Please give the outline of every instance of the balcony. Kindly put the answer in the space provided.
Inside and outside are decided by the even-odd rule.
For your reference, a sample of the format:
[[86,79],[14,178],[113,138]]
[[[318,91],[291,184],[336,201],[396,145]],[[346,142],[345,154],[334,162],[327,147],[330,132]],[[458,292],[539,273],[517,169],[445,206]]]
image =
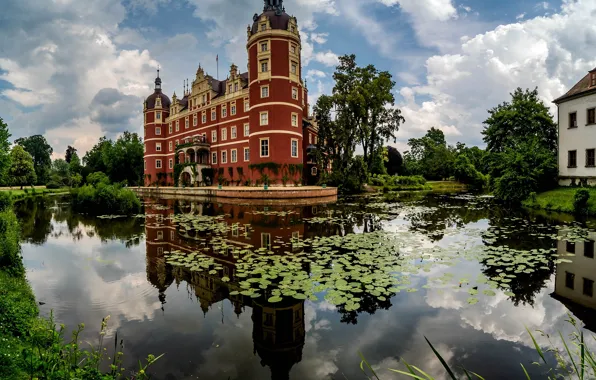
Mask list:
[[181,144],[176,146],[176,152],[185,151],[189,148],[195,151],[198,151],[202,149],[206,149],[209,150],[210,144],[208,140],[205,136],[197,136],[193,137],[189,137],[184,139]]

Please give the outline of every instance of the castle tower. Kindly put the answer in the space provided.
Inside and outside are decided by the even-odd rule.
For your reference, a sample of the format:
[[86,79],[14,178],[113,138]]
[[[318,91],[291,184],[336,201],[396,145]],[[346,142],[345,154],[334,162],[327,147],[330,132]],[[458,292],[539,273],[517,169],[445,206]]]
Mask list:
[[[250,127],[250,162],[254,164],[273,162],[280,165],[287,164],[300,164],[304,163],[302,120],[305,112],[306,94],[301,77],[301,42],[296,18],[287,14],[283,6],[283,0],[265,0],[262,14],[253,16],[253,24],[247,28],[247,43],[250,109],[249,113]],[[280,174],[268,173],[272,182],[279,182]]]
[[166,140],[168,133],[167,127],[165,121],[169,115],[170,107],[170,100],[166,95],[162,93],[161,84],[162,83],[158,68],[155,83],[154,93],[147,97],[144,103],[144,143],[145,147],[144,162],[144,183],[147,187],[157,182],[164,185],[169,181],[166,172],[172,172],[173,170],[169,165],[167,154]]

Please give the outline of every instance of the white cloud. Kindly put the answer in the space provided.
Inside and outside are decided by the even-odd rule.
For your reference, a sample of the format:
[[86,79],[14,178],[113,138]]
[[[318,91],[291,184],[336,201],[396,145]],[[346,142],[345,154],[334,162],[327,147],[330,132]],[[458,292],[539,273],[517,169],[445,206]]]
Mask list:
[[319,78],[324,78],[326,77],[326,73],[320,70],[311,69],[307,71],[307,73],[306,78],[310,80],[312,79]]
[[522,13],[516,16],[517,21],[518,20],[524,19],[526,15],[526,13]]
[[328,35],[328,33],[311,33],[311,35],[310,36],[312,41],[319,44],[323,44],[327,41]]
[[339,64],[339,60],[338,55],[330,51],[325,51],[327,52],[319,52],[315,54],[314,59],[316,61],[323,64],[324,65],[330,67],[334,67],[338,65]]

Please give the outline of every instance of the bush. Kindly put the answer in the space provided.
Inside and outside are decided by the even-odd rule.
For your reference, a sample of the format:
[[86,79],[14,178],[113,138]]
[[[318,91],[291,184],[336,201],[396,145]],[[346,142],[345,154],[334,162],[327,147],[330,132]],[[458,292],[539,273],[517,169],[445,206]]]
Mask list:
[[590,196],[590,192],[586,189],[579,189],[574,193],[573,206],[574,212],[580,214],[587,214],[588,208],[588,203]]
[[89,174],[86,178],[86,180],[89,185],[96,186],[101,183],[105,184],[109,184],[110,182],[109,178],[108,177],[105,173],[101,172],[96,172]]
[[58,189],[62,187],[63,185],[61,183],[51,180],[46,184],[46,188],[49,189]]
[[14,212],[10,209],[6,209],[0,213],[0,269],[14,276],[23,275],[25,271],[20,252],[19,236],[20,230],[18,222]]
[[129,215],[140,212],[141,208],[141,204],[136,194],[129,189],[124,188],[120,185],[108,185],[103,183],[99,183],[96,188],[90,185],[86,185],[76,189],[71,189],[71,201],[74,207],[77,211],[87,213],[93,215],[99,215],[109,213],[123,215]]
[[4,191],[0,193],[0,212],[4,211],[12,206],[12,196],[10,192]]

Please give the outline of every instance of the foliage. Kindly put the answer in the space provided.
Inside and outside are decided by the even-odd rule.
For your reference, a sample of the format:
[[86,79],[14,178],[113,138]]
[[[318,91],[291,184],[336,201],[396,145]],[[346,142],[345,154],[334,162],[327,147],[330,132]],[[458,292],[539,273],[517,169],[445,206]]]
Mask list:
[[573,206],[574,212],[578,214],[587,214],[588,210],[588,202],[590,198],[590,192],[586,189],[577,189],[574,195]]
[[12,275],[24,275],[24,268],[20,254],[19,235],[19,226],[16,217],[8,205],[10,205],[5,195],[3,195],[5,209],[0,212],[0,269],[3,270]]
[[[526,200],[522,202],[523,206],[534,209],[540,209],[559,212],[571,213],[575,212],[574,204],[574,199],[577,189],[572,187],[560,187],[552,190],[536,194],[535,197],[529,196]],[[587,208],[585,211],[589,216],[596,216],[596,188],[585,188],[584,190],[588,191],[590,196],[587,202]]]
[[403,159],[399,151],[395,147],[391,146],[386,146],[385,148],[387,152],[387,159],[384,163],[388,175],[397,175],[403,173]]
[[204,182],[209,185],[213,183],[214,175],[214,169],[212,168],[202,168],[201,170],[201,174]]
[[42,135],[36,135],[15,140],[15,144],[22,146],[32,157],[36,175],[36,184],[45,184],[48,180],[49,172],[52,164],[51,155],[53,153],[53,149]]
[[484,122],[485,126],[483,133],[487,148],[488,156],[485,160],[490,178],[490,186],[497,198],[507,203],[516,204],[527,198],[530,193],[546,191],[555,186],[558,173],[557,166],[557,126],[544,103],[539,99],[537,89],[523,91],[519,87],[512,95],[511,103],[505,102],[490,110],[488,119]]
[[345,194],[359,193],[363,191],[363,185],[369,182],[369,174],[362,156],[357,156],[351,159],[345,173],[338,170],[332,170],[331,174],[327,174],[326,172],[322,172],[319,182],[321,184],[326,184],[338,187],[338,192]]
[[101,172],[96,172],[89,174],[86,179],[87,184],[88,184],[95,187],[101,183],[102,184],[109,184],[110,182],[109,178],[108,177],[105,173]]
[[388,160],[388,152],[386,147],[380,147],[374,155],[372,160],[372,164],[369,172],[372,175],[376,174],[379,175],[383,175],[388,174],[385,164]]
[[279,171],[282,166],[281,164],[273,162],[261,162],[263,163],[259,163],[249,164],[249,169],[250,169],[254,171],[255,169],[262,175],[265,169],[266,169],[271,173],[275,175],[276,175],[280,172]]
[[391,176],[386,174],[384,175],[373,175],[370,180],[370,185],[382,187],[384,191],[407,190],[426,190],[431,188],[427,183],[426,179],[421,176]]
[[34,166],[33,159],[29,153],[24,150],[22,146],[16,144],[10,152],[11,165],[9,169],[9,174],[12,185],[18,186],[22,187],[26,185],[33,185],[36,181],[36,174]]
[[8,139],[11,137],[8,127],[0,116],[0,184],[5,184],[9,183],[9,178],[7,177],[8,171],[10,167],[10,144]]
[[486,183],[486,177],[476,169],[474,165],[471,163],[469,158],[465,154],[461,154],[457,156],[454,165],[454,171],[453,173],[456,180],[467,185],[470,191],[481,191],[485,187]]
[[444,133],[439,129],[432,127],[422,138],[410,138],[408,142],[410,150],[405,153],[404,160],[407,174],[412,175],[422,175],[429,180],[440,180],[448,178],[452,175],[455,156],[455,152],[452,147],[448,147],[445,138]]
[[88,151],[83,158],[83,164],[89,173],[96,172],[103,172],[107,174],[107,166],[104,161],[103,152],[111,149],[112,140],[108,140],[105,136],[100,138],[98,143],[93,146],[93,148]]
[[118,185],[111,185],[103,183],[99,183],[95,186],[87,185],[71,190],[71,202],[75,210],[92,215],[114,214],[123,215],[129,215],[137,213],[141,211],[141,205],[140,201],[133,191]]
[[544,191],[555,187],[558,173],[557,160],[556,156],[536,140],[520,141],[514,147],[508,148],[503,153],[492,153],[490,159],[490,169],[493,192],[496,198],[508,204],[518,204],[527,199],[530,193]]
[[10,191],[0,191],[0,212],[1,212],[11,207],[13,203],[12,196]]
[[65,153],[65,161],[70,164],[73,156],[77,151],[77,149],[72,146],[68,145],[67,149]]

